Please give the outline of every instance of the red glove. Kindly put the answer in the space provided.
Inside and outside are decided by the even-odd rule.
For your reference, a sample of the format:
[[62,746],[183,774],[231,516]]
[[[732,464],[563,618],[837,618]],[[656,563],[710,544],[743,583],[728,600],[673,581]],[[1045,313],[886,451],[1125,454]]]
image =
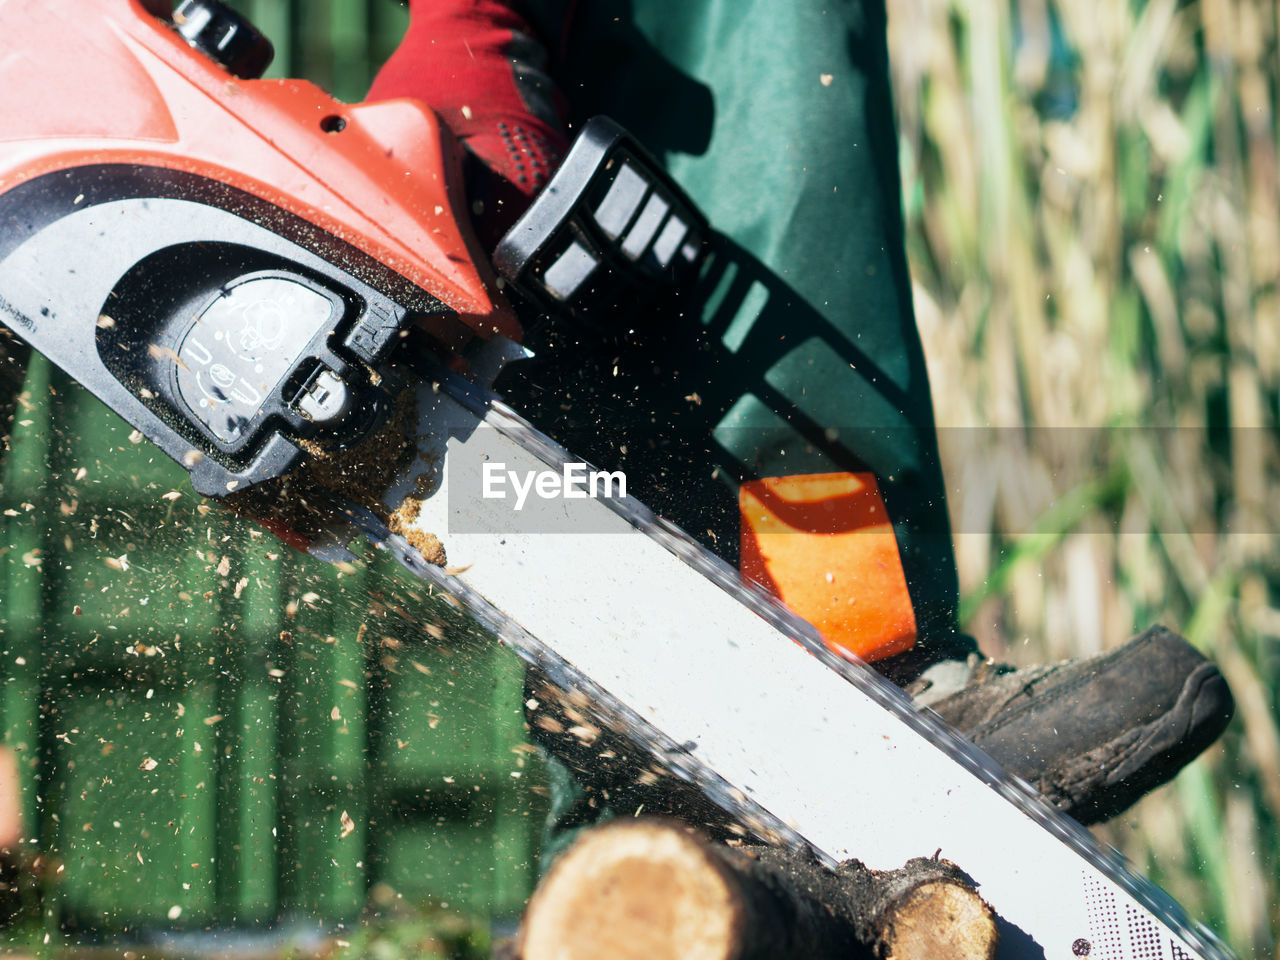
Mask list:
[[546,52],[523,17],[502,0],[410,0],[411,22],[403,41],[375,78],[367,100],[411,97],[431,106],[486,170],[470,179],[469,194],[482,209],[474,211],[481,241],[490,251],[547,180],[566,152],[563,101],[544,69]]

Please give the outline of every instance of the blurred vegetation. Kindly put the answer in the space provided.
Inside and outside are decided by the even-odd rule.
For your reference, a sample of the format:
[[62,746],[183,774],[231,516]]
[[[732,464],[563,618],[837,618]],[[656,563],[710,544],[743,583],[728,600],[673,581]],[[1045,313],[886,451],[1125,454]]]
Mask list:
[[430,906],[412,906],[398,901],[391,888],[374,887],[370,895],[370,909],[367,917],[348,937],[331,939],[320,951],[305,951],[283,960],[481,960],[490,956],[493,946],[487,918],[477,918]]
[[1237,697],[1238,715],[1224,741],[1175,781],[1100,832],[1247,956],[1274,956],[1280,921],[1280,749],[1276,691],[1280,665],[1277,552],[1272,509],[1277,501],[1277,388],[1280,384],[1280,190],[1277,179],[1277,7],[1261,0],[1098,0],[967,3],[962,0],[898,0],[890,5],[890,55],[898,112],[909,252],[918,318],[929,358],[969,628],[990,654],[1024,663],[1088,654],[1114,645],[1152,621],[1178,628],[1219,662]]

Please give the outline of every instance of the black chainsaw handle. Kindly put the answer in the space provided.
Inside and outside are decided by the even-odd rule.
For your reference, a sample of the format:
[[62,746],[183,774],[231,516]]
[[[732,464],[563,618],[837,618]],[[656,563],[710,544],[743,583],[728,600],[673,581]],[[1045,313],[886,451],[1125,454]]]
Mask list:
[[706,220],[685,192],[623,127],[605,116],[587,121],[555,175],[497,246],[493,260],[498,272],[544,315],[568,316],[606,331],[615,331],[656,299],[679,288],[696,276],[710,231]]

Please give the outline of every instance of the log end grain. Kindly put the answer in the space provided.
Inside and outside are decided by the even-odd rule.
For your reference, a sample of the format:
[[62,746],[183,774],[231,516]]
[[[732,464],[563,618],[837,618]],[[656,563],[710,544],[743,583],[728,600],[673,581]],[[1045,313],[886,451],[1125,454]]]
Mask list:
[[524,960],[596,960],[604,956],[621,960],[733,960],[737,953],[742,922],[735,879],[714,854],[688,833],[657,820],[612,823],[607,830],[588,832],[554,865],[528,905],[518,950]]
[[937,881],[918,886],[891,907],[883,917],[881,940],[885,960],[986,960],[994,956],[998,938],[997,928],[990,908],[974,890],[948,882]]

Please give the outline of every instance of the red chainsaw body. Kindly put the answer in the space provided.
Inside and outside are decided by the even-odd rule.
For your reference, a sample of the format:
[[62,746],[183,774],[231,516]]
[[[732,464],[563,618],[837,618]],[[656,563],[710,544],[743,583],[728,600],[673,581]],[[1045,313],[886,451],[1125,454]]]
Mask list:
[[230,186],[302,219],[375,260],[448,307],[480,333],[519,337],[519,327],[469,229],[456,142],[426,105],[406,99],[348,106],[305,80],[240,80],[190,47],[168,24],[148,13],[137,0],[0,0],[0,30],[5,50],[0,65],[0,195],[37,177],[78,167],[120,164],[184,172]]

